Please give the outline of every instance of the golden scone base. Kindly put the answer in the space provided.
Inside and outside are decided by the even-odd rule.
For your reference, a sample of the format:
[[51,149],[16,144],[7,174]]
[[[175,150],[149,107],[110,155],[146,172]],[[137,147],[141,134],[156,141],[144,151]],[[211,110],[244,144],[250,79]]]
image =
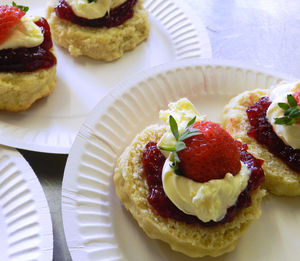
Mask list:
[[268,191],[276,195],[293,196],[300,195],[300,174],[298,174],[292,170],[282,161],[271,153],[263,146],[257,143],[255,139],[249,137],[247,133],[250,128],[250,124],[247,117],[246,110],[249,106],[258,101],[261,97],[269,95],[269,91],[257,89],[253,91],[247,91],[233,98],[225,107],[223,112],[222,125],[233,137],[234,139],[238,139],[242,142],[248,144],[248,151],[256,157],[265,161],[264,162],[263,167],[266,178],[264,186]]
[[119,159],[115,170],[114,181],[117,195],[125,206],[137,221],[139,225],[146,233],[150,238],[159,239],[169,244],[172,249],[191,257],[199,257],[207,255],[213,256],[217,256],[233,250],[247,227],[260,216],[261,212],[260,207],[261,198],[266,194],[264,190],[258,189],[252,193],[252,206],[239,211],[233,222],[212,227],[204,227],[198,224],[188,224],[159,216],[152,208],[147,200],[148,194],[148,188],[142,168],[142,155],[146,144],[150,141],[157,142],[166,130],[165,126],[152,125],[145,129],[141,134],[137,135],[129,147],[128,146]]
[[0,110],[4,110],[8,111],[15,112],[28,109],[35,101],[41,98],[48,96],[53,90],[56,85],[56,66],[52,66],[52,67],[48,69],[44,69],[33,72],[12,73],[0,72]]
[[133,49],[144,40],[148,38],[149,34],[149,25],[147,12],[143,9],[141,0],[134,6],[134,16],[118,27],[106,28],[93,28],[80,26],[59,18],[56,15],[54,9],[59,1],[55,1],[48,6],[47,13],[47,19],[50,25],[53,39],[55,43],[67,49],[72,56],[80,56],[82,55],[87,56],[96,60],[109,61],[115,60],[121,57],[125,52]]

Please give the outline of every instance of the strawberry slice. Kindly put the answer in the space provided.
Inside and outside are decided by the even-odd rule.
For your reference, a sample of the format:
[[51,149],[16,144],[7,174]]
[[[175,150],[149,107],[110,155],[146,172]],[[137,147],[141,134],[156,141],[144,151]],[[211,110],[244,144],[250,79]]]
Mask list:
[[206,182],[212,179],[223,179],[227,172],[234,175],[238,174],[241,168],[240,155],[238,148],[234,140],[225,130],[221,128],[219,124],[207,121],[201,121],[193,124],[191,128],[198,129],[201,134],[187,138],[184,141],[186,148],[178,152],[179,160],[180,158],[179,168],[183,175],[197,182]]
[[16,7],[8,6],[0,6],[0,44],[2,44],[8,37],[10,32],[15,25],[20,22],[21,18],[26,14],[22,10]]

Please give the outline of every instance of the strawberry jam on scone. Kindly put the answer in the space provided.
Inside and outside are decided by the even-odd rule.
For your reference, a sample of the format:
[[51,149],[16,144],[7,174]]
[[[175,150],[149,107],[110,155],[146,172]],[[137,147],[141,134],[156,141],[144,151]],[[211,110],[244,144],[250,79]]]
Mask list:
[[263,161],[257,159],[247,151],[247,145],[235,140],[223,129],[217,124],[206,120],[187,99],[184,98],[169,104],[169,109],[160,112],[160,118],[168,125],[151,125],[140,133],[126,149],[120,157],[115,170],[114,180],[117,194],[125,206],[131,213],[149,237],[163,240],[169,244],[171,248],[192,257],[199,257],[207,255],[217,256],[233,250],[247,227],[260,216],[260,202],[265,193],[260,187],[265,178],[262,168]]
[[[147,145],[143,157],[143,166],[145,170],[150,191],[149,203],[162,215],[181,220],[186,216],[188,222],[196,222],[208,226],[232,221],[238,209],[249,206],[251,202],[250,192],[264,182],[264,174],[262,168],[263,161],[257,159],[247,152],[247,147],[232,138],[219,124],[200,119],[200,114],[191,119],[181,114],[188,114],[180,110],[183,106],[187,111],[191,105],[188,100],[182,99],[175,103],[169,113],[169,119],[170,131],[165,134],[158,143],[158,150],[155,155],[149,151],[157,149],[152,146]],[[165,208],[166,202],[153,200],[157,191],[160,196],[166,194],[164,198],[173,205],[170,209]],[[162,169],[161,173],[153,175],[161,180],[161,187],[157,186],[158,179],[153,187],[152,169]],[[163,161],[157,159],[162,152],[164,152],[167,159]],[[243,158],[240,154],[247,154],[247,158],[252,158],[251,163]],[[255,186],[251,188],[246,186],[254,182]],[[175,117],[180,122],[178,127]],[[184,129],[183,124],[187,124]]]

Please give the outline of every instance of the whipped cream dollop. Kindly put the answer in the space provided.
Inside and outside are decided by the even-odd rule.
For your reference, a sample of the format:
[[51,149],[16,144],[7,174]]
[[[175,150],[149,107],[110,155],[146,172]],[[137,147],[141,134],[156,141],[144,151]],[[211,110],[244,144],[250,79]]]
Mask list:
[[88,19],[95,19],[103,17],[106,13],[110,11],[110,9],[114,8],[120,5],[126,1],[127,0],[99,0],[88,3],[90,2],[87,0],[66,0],[67,2],[71,7],[73,11],[77,16],[82,17]]
[[[163,147],[174,146],[175,143],[176,145],[176,140],[170,129],[169,122],[169,116],[172,115],[176,121],[178,125],[179,134],[183,132],[188,122],[196,116],[196,121],[198,121],[205,120],[206,116],[200,115],[192,103],[186,98],[182,98],[177,101],[172,103],[168,104],[169,109],[167,110],[161,110],[159,116],[161,120],[168,124],[168,130],[162,137],[158,143],[158,147]],[[167,158],[169,154],[169,153],[165,151],[161,151]]]
[[241,192],[246,188],[251,171],[241,161],[241,169],[239,173],[234,176],[228,172],[223,179],[214,179],[204,183],[196,182],[183,176],[176,175],[170,166],[171,162],[168,157],[163,167],[162,178],[164,191],[170,200],[184,213],[196,216],[204,222],[214,221],[216,222],[222,220],[225,216],[228,208],[234,205]]
[[287,125],[283,125],[275,124],[275,118],[279,118],[284,116],[284,110],[279,107],[277,103],[287,103],[287,95],[295,92],[300,90],[300,83],[284,83],[271,88],[269,97],[272,102],[267,111],[266,116],[268,120],[272,126],[274,131],[282,140],[285,144],[290,146],[295,149],[300,149],[300,124]]
[[[164,190],[168,198],[181,210],[185,213],[197,216],[202,222],[217,221],[222,220],[226,214],[227,208],[231,207],[236,201],[241,192],[246,188],[251,171],[242,163],[240,172],[234,176],[230,173],[227,173],[223,179],[217,179],[202,183],[194,181],[188,178],[175,174],[174,170],[170,167],[171,163],[170,158],[173,155],[168,152],[162,151],[167,158],[164,164],[162,175],[162,181]],[[176,102],[169,104],[169,110],[160,111],[160,117],[164,122],[168,123],[170,114],[174,117],[178,125],[179,133],[183,132],[188,122],[196,116],[196,121],[200,121],[205,119],[205,116],[201,116],[190,101],[186,98],[182,98]],[[176,141],[170,129],[162,137],[158,143],[158,147],[173,147]]]
[[9,36],[6,40],[5,42],[0,45],[0,50],[13,48],[11,49],[19,48],[23,48],[21,47],[28,48],[35,47],[43,43],[44,39],[44,38],[43,34],[39,26],[38,26],[34,23],[41,18],[37,17],[23,16],[25,17],[22,17],[20,22],[12,29]]

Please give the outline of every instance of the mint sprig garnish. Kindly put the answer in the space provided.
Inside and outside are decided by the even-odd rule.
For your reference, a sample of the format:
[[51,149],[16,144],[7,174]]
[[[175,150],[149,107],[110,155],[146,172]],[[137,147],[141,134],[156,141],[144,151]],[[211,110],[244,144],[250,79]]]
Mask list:
[[12,4],[13,7],[16,7],[20,9],[25,13],[29,10],[29,7],[28,6],[18,5],[13,1]]
[[288,96],[287,94],[287,99],[288,103],[278,103],[278,106],[282,109],[284,110],[284,117],[276,118],[275,119],[275,124],[284,125],[291,125],[298,122],[300,119],[300,106],[298,106],[296,99],[292,96],[294,95],[289,94]]
[[164,146],[159,146],[159,149],[171,152],[173,153],[170,158],[172,162],[171,167],[177,175],[182,175],[178,167],[180,160],[178,156],[178,152],[185,149],[186,147],[184,140],[190,137],[195,136],[200,134],[202,133],[198,130],[200,129],[193,128],[189,128],[195,123],[196,119],[196,115],[192,120],[189,121],[184,130],[180,135],[179,133],[178,126],[176,121],[172,115],[169,116],[169,121],[170,129],[175,138],[176,142],[174,146],[168,146],[170,147]]

